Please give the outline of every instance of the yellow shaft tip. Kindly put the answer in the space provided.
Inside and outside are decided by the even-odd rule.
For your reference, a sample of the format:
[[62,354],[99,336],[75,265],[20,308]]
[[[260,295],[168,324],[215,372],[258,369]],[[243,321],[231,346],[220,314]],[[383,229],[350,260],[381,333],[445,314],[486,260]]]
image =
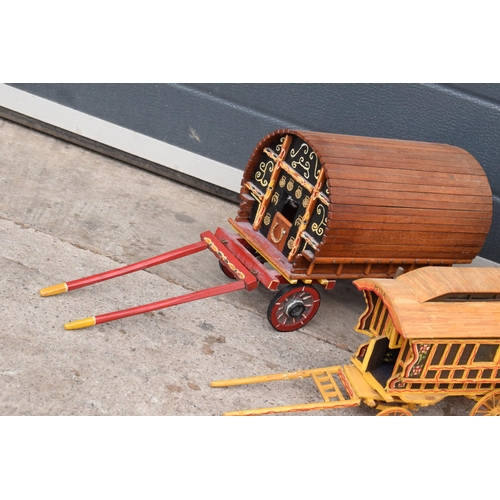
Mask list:
[[80,329],[96,325],[96,321],[95,317],[88,317],[90,318],[86,318],[78,320],[65,324],[64,327],[67,330],[73,330]]
[[68,287],[66,283],[61,283],[56,285],[55,285],[44,288],[40,291],[40,295],[45,297],[46,296],[50,296],[59,294],[64,293],[68,291]]

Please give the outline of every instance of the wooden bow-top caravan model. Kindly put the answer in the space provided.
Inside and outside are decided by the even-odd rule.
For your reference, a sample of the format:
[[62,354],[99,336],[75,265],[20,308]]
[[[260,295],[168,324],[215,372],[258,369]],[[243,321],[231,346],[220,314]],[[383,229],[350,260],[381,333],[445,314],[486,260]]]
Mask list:
[[352,359],[352,364],[264,376],[213,382],[212,387],[220,387],[312,377],[323,399],[321,402],[227,413],[231,415],[252,415],[298,411],[321,410],[358,405],[363,402],[378,409],[382,415],[411,415],[410,410],[434,404],[449,396],[463,396],[477,401],[470,415],[500,415],[500,268],[428,267],[412,271],[395,279],[364,278],[354,281],[356,287],[364,292],[367,308],[360,318],[355,330],[368,336],[370,340],[360,346]]
[[471,155],[462,149],[441,144],[358,137],[322,133],[279,130],[263,139],[257,146],[245,170],[239,212],[233,227],[290,282],[365,277],[391,277],[400,266],[406,271],[426,265],[448,265],[471,262],[481,248],[490,227],[492,211],[491,191],[483,169]]
[[53,295],[179,258],[209,248],[218,259],[225,273],[235,282],[144,306],[88,318],[67,324],[66,328],[79,328],[241,289],[253,290],[260,284],[276,292],[267,312],[269,322],[278,331],[290,331],[302,327],[311,320],[319,308],[320,295],[315,286],[332,289],[336,280],[366,277],[392,277],[400,267],[405,272],[425,266],[450,266],[457,263],[470,263],[480,250],[490,227],[492,214],[492,197],[489,183],[479,163],[467,152],[460,148],[441,144],[349,136],[305,131],[277,130],[260,141],[251,156],[243,175],[240,206],[236,218],[229,221],[237,235],[220,228],[202,233],[202,241],[120,269],[46,288],[41,295]]

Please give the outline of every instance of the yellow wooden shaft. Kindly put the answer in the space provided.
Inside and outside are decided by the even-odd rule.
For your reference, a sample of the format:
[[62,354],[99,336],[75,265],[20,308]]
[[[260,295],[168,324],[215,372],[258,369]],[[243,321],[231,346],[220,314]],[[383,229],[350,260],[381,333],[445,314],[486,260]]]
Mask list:
[[337,366],[333,366],[331,367],[299,371],[295,372],[275,374],[270,374],[245,378],[230,379],[211,382],[209,386],[216,387],[224,387],[259,383],[263,383],[282,380],[288,380],[311,377],[312,374],[316,373],[320,374],[326,371],[336,371],[341,367]]
[[221,387],[243,385],[259,383],[263,383],[275,381],[310,377],[310,374],[306,374],[306,372],[297,372],[293,374],[281,373],[283,374],[266,375],[244,378],[233,379],[210,382],[210,386],[215,387]]
[[88,327],[93,326],[96,324],[96,318],[94,317],[90,317],[82,319],[73,321],[64,325],[65,330],[73,330],[80,329]]
[[45,297],[46,296],[50,296],[64,293],[68,291],[68,287],[66,283],[62,283],[55,285],[44,288],[40,291],[40,295]]
[[339,407],[346,407],[357,406],[361,403],[359,399],[352,399],[346,401],[324,402],[300,404],[287,406],[283,406],[245,410],[231,412],[227,412],[222,415],[227,416],[248,416],[269,414],[276,413],[296,412],[301,411],[324,410]]

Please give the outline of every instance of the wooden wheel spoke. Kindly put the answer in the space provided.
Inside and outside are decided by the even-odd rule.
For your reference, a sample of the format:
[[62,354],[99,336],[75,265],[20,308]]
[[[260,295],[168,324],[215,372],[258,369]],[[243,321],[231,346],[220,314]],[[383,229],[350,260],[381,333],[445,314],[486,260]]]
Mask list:
[[473,408],[470,414],[473,416],[500,416],[500,390],[498,389],[487,394],[480,399]]
[[309,322],[316,313],[320,304],[320,296],[318,292],[314,287],[307,285],[289,285],[275,295],[268,308],[268,319],[273,328],[279,331],[293,331],[303,326]]

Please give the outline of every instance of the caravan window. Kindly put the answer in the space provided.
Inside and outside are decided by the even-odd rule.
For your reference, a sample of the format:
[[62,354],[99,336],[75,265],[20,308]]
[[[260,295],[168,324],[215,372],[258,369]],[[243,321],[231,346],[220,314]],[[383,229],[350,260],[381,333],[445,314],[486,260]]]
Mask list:
[[498,345],[488,344],[481,344],[478,348],[473,360],[474,364],[475,363],[494,362],[496,354],[498,349]]

